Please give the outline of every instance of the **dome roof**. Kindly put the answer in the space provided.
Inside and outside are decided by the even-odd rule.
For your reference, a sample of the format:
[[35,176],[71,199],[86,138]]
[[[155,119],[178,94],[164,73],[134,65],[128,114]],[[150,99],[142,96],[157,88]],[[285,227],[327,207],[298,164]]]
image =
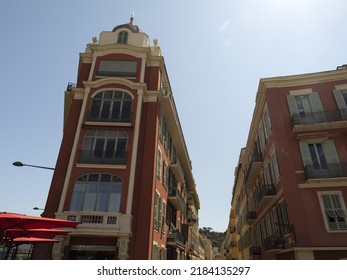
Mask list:
[[134,15],[132,13],[130,20],[130,22],[128,23],[119,25],[113,28],[112,32],[114,32],[119,29],[124,28],[130,29],[132,32],[137,33],[142,33],[142,32],[138,26],[133,24],[134,19]]

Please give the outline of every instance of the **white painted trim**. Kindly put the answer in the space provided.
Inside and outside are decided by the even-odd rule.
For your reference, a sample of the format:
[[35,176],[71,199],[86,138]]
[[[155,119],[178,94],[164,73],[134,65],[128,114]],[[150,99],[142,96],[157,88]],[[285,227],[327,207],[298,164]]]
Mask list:
[[305,95],[309,94],[313,92],[311,88],[306,88],[308,89],[293,90],[289,91],[290,95]]
[[[137,150],[138,152],[139,135],[140,125],[142,109],[142,104],[144,92],[143,93],[143,88],[139,88],[137,92],[138,97],[136,115],[134,131],[132,152],[130,169],[128,194],[126,206],[126,214],[127,214],[131,215],[132,209],[132,203],[133,199],[134,187],[136,168]],[[144,79],[145,71],[145,60],[143,57],[141,65],[140,82],[141,83],[143,83]]]
[[81,130],[83,120],[87,102],[88,96],[90,90],[91,89],[87,88],[85,90],[85,94],[82,105],[75,135],[73,145],[70,156],[69,160],[68,167],[66,174],[62,192],[61,195],[58,210],[58,212],[63,212],[63,210],[65,202],[67,190],[68,188],[71,175],[74,159],[77,150],[78,142]]
[[343,84],[341,85],[335,85],[335,89],[339,90],[343,90],[347,89],[347,84]]
[[102,164],[88,164],[78,163],[77,162],[76,167],[85,168],[89,168],[106,169],[126,169],[126,165],[116,165],[108,164],[110,165]]

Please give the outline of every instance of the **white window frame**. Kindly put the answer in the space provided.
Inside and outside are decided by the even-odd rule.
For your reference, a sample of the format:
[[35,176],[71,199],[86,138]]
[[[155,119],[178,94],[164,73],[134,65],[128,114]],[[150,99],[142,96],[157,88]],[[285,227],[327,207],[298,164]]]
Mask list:
[[[326,230],[330,233],[339,232],[347,232],[347,214],[346,205],[341,191],[318,191],[317,193],[321,210]],[[336,217],[338,216],[343,217],[335,211],[341,212],[339,211],[342,211],[341,215],[344,215],[345,222],[337,222],[337,227],[339,228],[335,229],[331,228],[331,226],[327,216],[328,215],[327,211],[331,211],[335,212]],[[337,195],[340,206],[340,208],[336,208],[336,207],[330,209],[326,209],[323,199],[323,195],[329,195],[330,197],[333,195]],[[344,223],[344,225],[342,224],[339,223]]]

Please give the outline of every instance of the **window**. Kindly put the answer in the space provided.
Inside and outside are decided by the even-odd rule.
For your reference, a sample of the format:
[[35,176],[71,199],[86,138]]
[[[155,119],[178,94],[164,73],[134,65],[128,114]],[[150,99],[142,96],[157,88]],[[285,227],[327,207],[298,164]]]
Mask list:
[[159,195],[156,191],[155,193],[154,202],[154,228],[158,230],[159,228],[159,218],[158,220],[159,214]]
[[106,164],[117,164],[124,165],[126,162],[127,136],[127,132],[116,130],[93,130],[88,131],[86,135],[84,140],[83,149],[80,154],[79,162],[83,163]]
[[168,176],[169,170],[167,163],[164,160],[163,165],[163,174],[162,183],[165,189],[166,188],[167,190],[168,186],[168,180],[169,174]]
[[325,121],[325,116],[323,108],[320,99],[318,92],[313,92],[309,94],[299,95],[288,95],[286,96],[289,109],[292,120],[294,125],[298,125],[323,122]]
[[121,197],[122,189],[122,182],[120,178],[116,176],[109,174],[102,174],[97,173],[93,174],[86,174],[78,177],[75,183],[71,199],[70,207],[70,211],[78,211],[76,212],[85,211],[112,212],[119,212],[120,208]]
[[326,227],[326,229],[332,231],[343,230],[347,230],[347,222],[346,207],[341,192],[337,191],[335,192],[318,192],[321,208]]
[[270,167],[272,179],[272,182],[275,184],[280,176],[278,164],[276,152],[275,150],[271,153],[270,158]]
[[300,141],[299,144],[302,158],[305,169],[305,174],[308,179],[321,178],[335,178],[343,176],[343,171],[339,162],[339,159],[335,148],[334,141],[329,139],[323,141],[317,142],[313,142]]
[[92,103],[91,108],[88,119],[90,121],[95,121],[118,122],[130,122],[131,118],[132,97],[128,93],[120,91],[105,91],[99,93],[94,96]]
[[160,149],[158,147],[157,153],[157,157],[156,170],[156,174],[159,181],[161,177],[161,171],[162,157],[162,153]]
[[162,234],[165,234],[166,216],[166,202],[163,201],[162,206],[162,223],[161,227],[162,225],[161,231],[162,229]]
[[127,44],[128,38],[128,32],[126,31],[121,31],[120,33],[119,31],[117,43],[123,44]]
[[113,60],[101,60],[99,66],[98,70],[96,74],[98,76],[102,76],[121,77],[136,77],[137,61],[133,61]]

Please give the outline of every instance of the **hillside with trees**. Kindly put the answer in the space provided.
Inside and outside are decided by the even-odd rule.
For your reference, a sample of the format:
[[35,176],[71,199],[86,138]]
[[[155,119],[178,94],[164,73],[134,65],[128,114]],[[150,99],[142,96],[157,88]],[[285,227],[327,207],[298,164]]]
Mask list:
[[204,227],[199,230],[200,234],[206,237],[211,240],[212,244],[212,247],[221,247],[221,245],[224,239],[224,233],[220,232],[216,232],[210,227]]

